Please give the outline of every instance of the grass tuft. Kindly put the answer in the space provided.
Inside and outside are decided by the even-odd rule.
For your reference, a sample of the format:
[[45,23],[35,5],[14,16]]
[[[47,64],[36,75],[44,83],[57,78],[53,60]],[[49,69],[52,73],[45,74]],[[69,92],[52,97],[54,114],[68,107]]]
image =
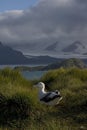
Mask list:
[[1,128],[0,130],[30,130],[36,130],[40,129],[45,130],[43,129],[50,130],[74,130],[79,130],[80,128],[80,124],[86,128],[87,128],[86,124],[87,124],[87,73],[87,69],[80,69],[76,68],[64,69],[62,68],[57,70],[51,71],[49,71],[45,74],[41,78],[39,81],[43,81],[46,85],[46,89],[51,91],[56,89],[60,90],[61,94],[63,97],[63,99],[58,106],[50,107],[49,105],[49,107],[40,103],[37,96],[37,91],[33,86],[37,81],[31,81],[24,79],[19,71],[10,69],[11,68],[5,68],[7,69],[0,70],[0,124]]

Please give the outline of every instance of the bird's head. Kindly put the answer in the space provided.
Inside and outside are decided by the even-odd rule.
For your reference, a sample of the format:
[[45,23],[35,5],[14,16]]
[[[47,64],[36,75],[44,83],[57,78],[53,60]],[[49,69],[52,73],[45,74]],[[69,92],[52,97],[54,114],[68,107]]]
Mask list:
[[37,83],[39,84],[34,85],[34,87],[43,88],[44,87],[45,89],[45,84],[42,82]]

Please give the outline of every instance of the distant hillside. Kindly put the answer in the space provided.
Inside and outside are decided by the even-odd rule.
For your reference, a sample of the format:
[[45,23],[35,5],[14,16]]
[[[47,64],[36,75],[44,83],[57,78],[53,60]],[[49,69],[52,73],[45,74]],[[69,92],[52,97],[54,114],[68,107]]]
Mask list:
[[82,68],[80,69],[85,68],[87,67],[85,63],[81,60],[80,59],[76,59],[72,58],[74,59],[69,59],[58,62],[51,64],[50,64],[46,66],[38,66],[34,67],[22,66],[18,66],[13,69],[15,69],[21,71],[39,71],[50,70],[57,69],[62,67],[63,68],[76,68],[74,67],[78,68]]
[[85,63],[81,60],[80,59],[70,58],[72,59],[64,60],[64,61],[60,63],[60,67],[62,67],[67,68],[72,67],[85,68],[86,67]]
[[62,68],[60,67],[67,68],[75,67],[82,68],[86,68],[86,65],[82,60],[78,59],[73,58],[69,59],[59,62],[52,64],[49,65],[43,68],[43,70],[48,70],[53,69]]

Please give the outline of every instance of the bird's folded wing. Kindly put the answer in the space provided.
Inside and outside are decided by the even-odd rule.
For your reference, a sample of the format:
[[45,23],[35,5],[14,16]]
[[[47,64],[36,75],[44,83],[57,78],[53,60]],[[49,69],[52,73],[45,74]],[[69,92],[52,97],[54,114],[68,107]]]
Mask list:
[[59,96],[55,94],[50,92],[48,93],[44,96],[44,97],[39,100],[41,101],[48,102],[53,100]]
[[49,96],[51,98],[52,98],[57,95],[55,92],[51,92]]

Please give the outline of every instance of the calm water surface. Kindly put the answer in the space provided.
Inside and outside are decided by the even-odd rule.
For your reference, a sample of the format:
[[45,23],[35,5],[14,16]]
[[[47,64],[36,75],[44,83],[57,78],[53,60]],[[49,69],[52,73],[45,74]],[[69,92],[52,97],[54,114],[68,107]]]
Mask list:
[[28,79],[32,80],[41,78],[47,71],[23,71],[22,74],[26,79]]

